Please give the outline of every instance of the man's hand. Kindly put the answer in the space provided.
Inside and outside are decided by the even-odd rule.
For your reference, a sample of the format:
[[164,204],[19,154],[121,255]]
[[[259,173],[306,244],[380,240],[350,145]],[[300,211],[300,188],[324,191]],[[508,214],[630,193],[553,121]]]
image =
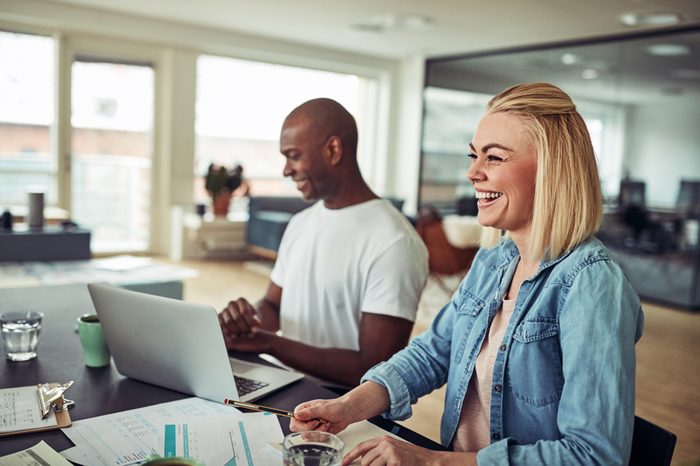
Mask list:
[[239,298],[238,300],[230,301],[228,305],[219,315],[219,321],[227,347],[236,340],[243,338],[254,338],[257,331],[261,324],[261,318],[257,310],[244,298]]
[[274,333],[265,331],[257,328],[252,336],[245,337],[239,337],[228,340],[225,339],[227,349],[230,350],[245,352],[264,353],[271,353],[270,349],[273,341],[277,337]]

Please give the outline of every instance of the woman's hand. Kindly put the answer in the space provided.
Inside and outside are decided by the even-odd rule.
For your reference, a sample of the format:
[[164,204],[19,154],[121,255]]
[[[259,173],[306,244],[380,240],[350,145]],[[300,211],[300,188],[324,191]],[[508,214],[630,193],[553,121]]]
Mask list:
[[342,466],[347,466],[360,457],[362,465],[380,466],[385,465],[392,466],[396,465],[407,466],[445,466],[450,465],[473,466],[477,465],[475,453],[440,452],[429,450],[389,436],[383,436],[360,443],[343,458]]
[[296,432],[300,431],[315,430],[329,432],[335,434],[343,430],[351,423],[355,421],[349,414],[346,403],[340,398],[328,400],[314,400],[300,404],[294,409],[294,417],[290,423],[290,430]]

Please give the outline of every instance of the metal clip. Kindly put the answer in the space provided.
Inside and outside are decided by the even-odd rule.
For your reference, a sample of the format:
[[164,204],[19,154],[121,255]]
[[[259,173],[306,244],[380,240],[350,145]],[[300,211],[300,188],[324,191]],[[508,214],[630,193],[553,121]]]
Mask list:
[[64,392],[75,382],[70,381],[63,384],[54,383],[38,384],[38,392],[40,407],[42,414],[42,419],[47,417],[51,410],[61,411],[75,403],[71,400],[65,400],[63,397]]

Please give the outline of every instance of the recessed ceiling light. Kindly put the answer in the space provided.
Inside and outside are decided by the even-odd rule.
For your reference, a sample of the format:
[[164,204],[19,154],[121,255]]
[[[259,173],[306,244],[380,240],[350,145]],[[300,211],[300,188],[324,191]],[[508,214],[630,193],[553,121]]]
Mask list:
[[381,26],[373,24],[367,23],[357,23],[355,24],[351,24],[350,27],[355,30],[363,32],[378,33],[383,32],[385,28]]
[[377,14],[370,17],[365,21],[357,23],[351,25],[351,28],[365,32],[373,32],[377,33],[395,30],[426,31],[433,28],[435,24],[434,20],[427,16],[419,14],[408,14],[404,15],[386,14]]
[[599,71],[593,68],[588,68],[583,70],[582,69],[581,75],[583,79],[588,80],[594,80],[599,78]]
[[395,27],[396,27],[398,20],[396,15],[388,14],[377,14],[371,16],[365,21],[351,25],[352,28],[358,30],[365,32],[373,32],[377,33],[384,32]]
[[622,14],[618,18],[619,22],[626,26],[666,26],[678,24],[682,21],[682,16],[677,13],[651,13],[630,12]]
[[563,64],[568,65],[572,65],[577,63],[581,61],[581,57],[578,55],[571,53],[564,53],[561,57],[560,59]]
[[647,52],[652,55],[657,56],[678,56],[689,55],[691,52],[690,48],[686,45],[682,44],[666,43],[662,43],[660,44],[652,44],[647,47]]
[[435,24],[434,20],[430,17],[420,14],[408,14],[400,17],[400,23],[404,28],[417,31],[425,31],[429,30],[433,28]]

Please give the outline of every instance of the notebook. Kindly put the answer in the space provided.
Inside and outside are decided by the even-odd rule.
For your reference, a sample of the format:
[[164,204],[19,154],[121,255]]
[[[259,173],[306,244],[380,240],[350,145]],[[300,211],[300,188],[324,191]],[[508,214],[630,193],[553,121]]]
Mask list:
[[243,401],[253,401],[302,378],[303,374],[296,372],[244,361],[228,357],[216,310],[212,307],[136,292],[102,284],[89,284],[88,289],[100,321],[117,370],[123,376],[221,403],[225,398]]

